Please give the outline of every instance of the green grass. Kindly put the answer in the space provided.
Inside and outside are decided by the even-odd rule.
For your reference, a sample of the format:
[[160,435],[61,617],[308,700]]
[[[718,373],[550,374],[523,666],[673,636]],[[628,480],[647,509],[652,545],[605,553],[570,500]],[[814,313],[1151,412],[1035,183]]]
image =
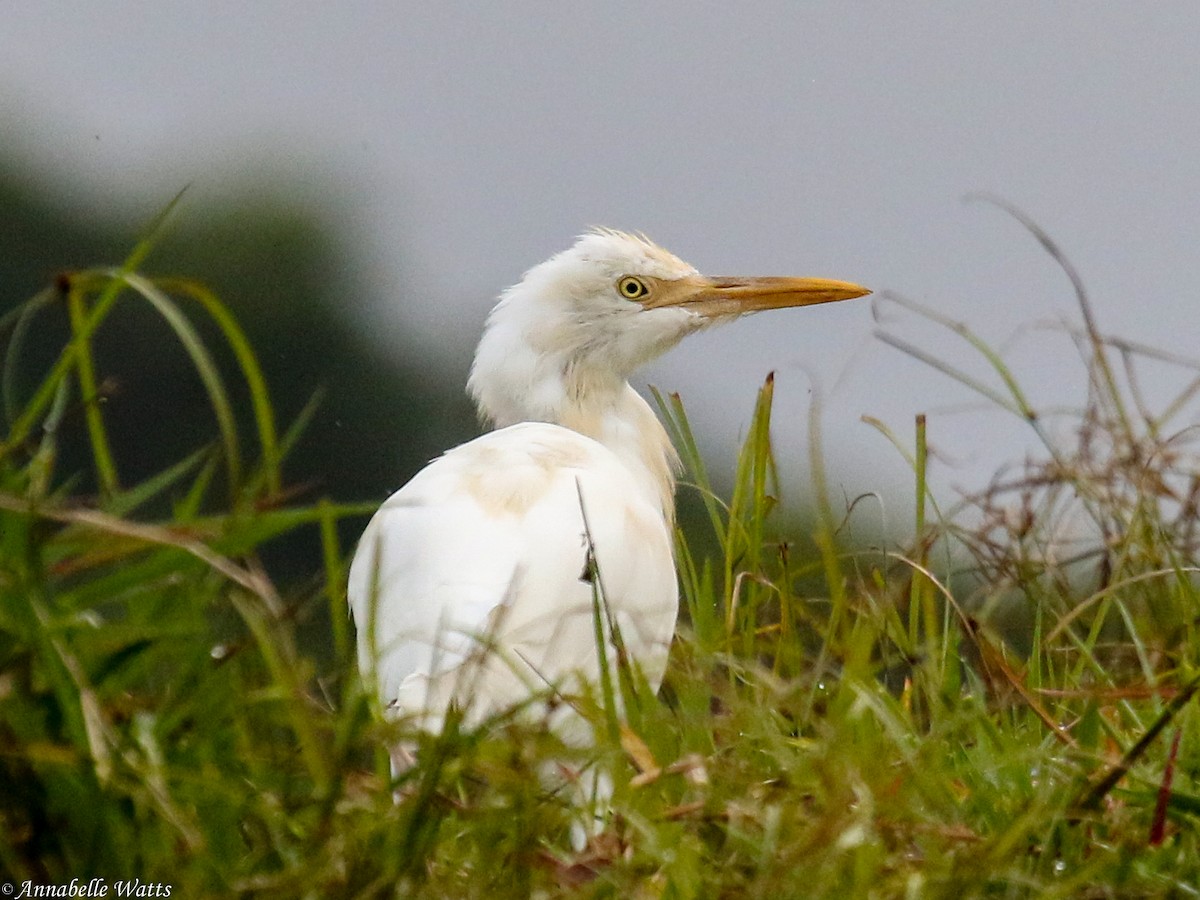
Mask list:
[[[1137,392],[1134,363],[1151,352],[1103,338],[1079,289],[1085,327],[1074,336],[1091,388],[1076,414],[1074,443],[1055,442],[1001,356],[963,325],[923,312],[979,351],[983,374],[968,374],[906,345],[1043,436],[1045,453],[945,512],[928,495],[923,419],[910,439],[882,430],[912,462],[917,511],[910,548],[849,548],[840,537],[846,517],[825,480],[815,411],[811,478],[818,510],[810,532],[785,540],[772,522],[776,476],[770,442],[771,380],[761,389],[728,501],[714,492],[678,397],[658,398],[712,536],[680,535],[677,549],[685,613],[663,690],[654,698],[623,676],[580,704],[597,726],[595,748],[565,748],[549,730],[516,714],[420,741],[419,764],[391,785],[384,746],[404,729],[381,722],[355,671],[336,522],[367,509],[328,501],[290,505],[283,466],[304,420],[280,434],[254,354],[220,300],[190,281],[137,275],[148,241],[120,269],[73,273],[2,320],[6,436],[0,447],[0,867],[6,880],[46,885],[98,878],[171,884],[173,896],[352,897],[1093,897],[1196,896],[1200,882],[1200,723],[1195,700],[1200,652],[1195,522],[1200,475],[1179,420],[1200,388],[1197,378],[1155,411]],[[105,428],[103,378],[90,353],[90,339],[126,303],[148,303],[171,325],[212,400],[214,442],[141,484],[125,485]],[[573,811],[538,777],[547,764],[603,767],[614,779],[613,811],[605,832],[581,853],[567,839]],[[311,578],[280,591],[256,559],[262,545],[294,528],[314,528],[324,549]],[[74,336],[48,373],[23,371],[20,341],[46,315],[66,315]],[[66,429],[80,429],[92,447],[94,495],[81,496],[76,473],[58,471],[56,451]],[[234,372],[219,372],[192,322],[208,316],[232,349]],[[324,623],[328,639],[306,652],[298,635]],[[620,690],[628,714],[617,724],[605,696]],[[249,410],[234,410],[230,396],[248,396]]]

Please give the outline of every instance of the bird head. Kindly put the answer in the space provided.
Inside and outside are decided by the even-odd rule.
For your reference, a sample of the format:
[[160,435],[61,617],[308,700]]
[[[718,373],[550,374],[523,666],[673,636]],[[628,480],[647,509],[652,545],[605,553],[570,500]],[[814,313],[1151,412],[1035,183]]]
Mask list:
[[622,384],[638,367],[665,352],[693,331],[752,312],[850,299],[871,293],[858,285],[829,279],[780,277],[713,277],[700,274],[696,269],[643,236],[597,228],[581,236],[573,246],[526,272],[522,281],[505,291],[489,317],[468,387],[486,416],[500,422],[521,420],[512,413],[497,413],[506,398],[522,397],[535,413],[541,405],[555,406],[561,401],[553,396],[570,379],[586,385]]

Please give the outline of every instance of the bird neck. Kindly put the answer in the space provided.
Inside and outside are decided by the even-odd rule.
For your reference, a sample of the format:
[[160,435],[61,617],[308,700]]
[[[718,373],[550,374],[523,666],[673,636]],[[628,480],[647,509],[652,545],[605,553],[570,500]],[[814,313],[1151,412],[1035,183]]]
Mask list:
[[481,344],[468,386],[482,417],[497,429],[521,422],[538,421],[563,426],[598,441],[615,454],[630,472],[648,500],[660,508],[667,523],[674,520],[675,474],[681,464],[666,432],[646,401],[622,378],[610,372],[594,370],[563,359],[554,360],[542,355],[511,354],[493,359],[486,344]]
[[679,458],[665,430],[645,400],[626,383],[621,383],[622,390],[616,395],[603,398],[591,398],[589,402],[571,405],[565,408],[557,423],[598,441],[614,453],[632,474],[645,493],[661,510],[665,521],[673,524],[675,476],[680,466]]

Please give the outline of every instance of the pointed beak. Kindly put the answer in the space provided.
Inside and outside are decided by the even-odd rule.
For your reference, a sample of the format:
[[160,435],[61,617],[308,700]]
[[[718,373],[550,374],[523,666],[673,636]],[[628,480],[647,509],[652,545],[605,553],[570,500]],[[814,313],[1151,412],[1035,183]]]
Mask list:
[[675,306],[688,309],[707,317],[734,316],[756,311],[819,304],[855,298],[871,294],[870,290],[852,283],[828,279],[793,277],[717,277],[692,276],[664,284],[668,288],[646,303],[647,307]]

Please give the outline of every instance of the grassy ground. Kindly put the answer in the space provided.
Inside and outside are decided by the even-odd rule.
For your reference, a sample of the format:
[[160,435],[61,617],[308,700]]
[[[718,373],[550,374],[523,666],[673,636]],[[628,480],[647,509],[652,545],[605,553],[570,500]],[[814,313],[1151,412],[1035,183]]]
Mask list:
[[[289,505],[280,466],[304,421],[279,434],[253,354],[215,296],[188,282],[137,276],[145,244],[121,270],[75,273],[3,320],[6,436],[0,447],[0,870],[16,890],[102,878],[114,897],[121,881],[175,896],[344,897],[1099,897],[1194,896],[1200,893],[1200,720],[1194,699],[1200,651],[1195,526],[1200,475],[1175,421],[1200,381],[1154,411],[1137,394],[1131,360],[1149,351],[1103,340],[1080,290],[1084,326],[1075,338],[1091,380],[1069,447],[1046,440],[1043,454],[943,515],[926,495],[924,433],[894,440],[912,459],[918,512],[909,549],[846,550],[838,535],[845,516],[824,490],[818,441],[811,458],[820,510],[812,534],[785,543],[772,526],[771,383],[764,385],[728,502],[713,494],[677,398],[660,398],[714,534],[678,545],[686,615],[658,698],[624,684],[628,716],[619,726],[599,701],[582,704],[597,725],[597,745],[585,754],[517,715],[422,741],[419,765],[392,786],[382,745],[404,728],[381,723],[355,674],[336,521],[365,510],[329,502]],[[125,486],[108,443],[90,338],[120,303],[150,303],[173,327],[211,396],[217,440],[144,484]],[[616,785],[608,827],[583,852],[570,849],[571,808],[537,777],[550,759],[566,773],[587,764],[606,768]],[[262,543],[296,527],[317,529],[325,552],[313,579],[280,592],[255,560]],[[1000,358],[959,323],[941,322],[980,351],[987,374],[978,378],[942,367],[1040,433],[1044,423]],[[22,371],[21,335],[64,308],[75,337],[49,374]],[[74,423],[88,433],[99,494],[83,498],[55,461],[60,432]],[[238,365],[220,373],[190,324],[198,315],[216,321]],[[325,621],[329,636],[322,653],[302,652],[296,635]],[[250,397],[239,414],[229,396]]]

